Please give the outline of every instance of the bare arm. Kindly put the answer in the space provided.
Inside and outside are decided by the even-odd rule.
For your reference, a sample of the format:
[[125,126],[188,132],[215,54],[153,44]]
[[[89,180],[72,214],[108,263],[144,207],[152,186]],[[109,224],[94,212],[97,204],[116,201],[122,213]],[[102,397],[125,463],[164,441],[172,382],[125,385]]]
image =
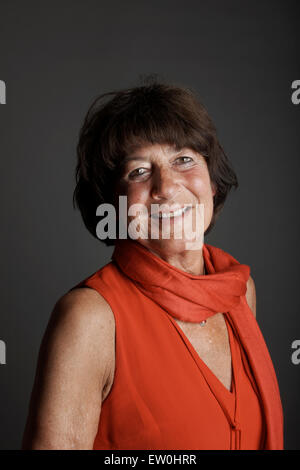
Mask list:
[[256,293],[255,284],[253,278],[250,276],[247,282],[247,286],[246,299],[249,306],[253,314],[255,318],[256,316]]
[[105,389],[112,379],[111,375],[114,368],[114,346],[115,326],[113,314],[107,302],[94,289],[84,288],[78,288],[64,295],[56,304],[53,311],[41,345],[36,374],[23,441],[22,449],[91,449],[97,432],[101,409],[101,405]]

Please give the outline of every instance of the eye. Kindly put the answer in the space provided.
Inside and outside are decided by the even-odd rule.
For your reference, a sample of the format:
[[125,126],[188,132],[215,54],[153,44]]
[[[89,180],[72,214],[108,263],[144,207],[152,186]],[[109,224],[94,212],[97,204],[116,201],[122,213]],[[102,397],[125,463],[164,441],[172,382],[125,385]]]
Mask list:
[[136,169],[130,173],[129,172],[128,178],[132,180],[135,179],[139,178],[144,176],[145,173],[147,173],[147,169],[143,168],[138,168]]
[[182,157],[178,157],[175,161],[175,162],[179,161],[179,164],[188,164],[192,162],[193,162],[193,158],[186,156],[180,156]]

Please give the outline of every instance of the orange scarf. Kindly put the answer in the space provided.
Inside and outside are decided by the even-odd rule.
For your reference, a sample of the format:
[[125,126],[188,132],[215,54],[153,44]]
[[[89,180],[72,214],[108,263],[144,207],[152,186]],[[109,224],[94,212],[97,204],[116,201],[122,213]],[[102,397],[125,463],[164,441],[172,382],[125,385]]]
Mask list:
[[230,255],[219,249],[209,245],[203,244],[203,253],[206,269],[209,275],[193,275],[176,268],[155,255],[139,243],[129,239],[130,240],[118,240],[112,258],[126,275],[130,278],[141,291],[161,306],[170,314],[180,320],[190,322],[200,322],[219,312],[227,312],[240,303],[240,297],[246,294],[246,283],[250,274],[249,266],[240,264]]

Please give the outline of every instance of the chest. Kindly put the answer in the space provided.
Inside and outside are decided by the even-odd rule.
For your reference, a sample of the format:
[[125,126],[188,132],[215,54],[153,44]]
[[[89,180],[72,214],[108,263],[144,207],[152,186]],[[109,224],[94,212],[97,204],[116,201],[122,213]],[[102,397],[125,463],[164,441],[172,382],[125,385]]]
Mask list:
[[184,322],[180,320],[175,320],[177,324],[181,329],[193,347],[200,358],[224,386],[229,390],[231,389],[232,375],[232,362],[229,335],[224,316],[221,312],[208,318],[206,323],[203,327],[198,323]]

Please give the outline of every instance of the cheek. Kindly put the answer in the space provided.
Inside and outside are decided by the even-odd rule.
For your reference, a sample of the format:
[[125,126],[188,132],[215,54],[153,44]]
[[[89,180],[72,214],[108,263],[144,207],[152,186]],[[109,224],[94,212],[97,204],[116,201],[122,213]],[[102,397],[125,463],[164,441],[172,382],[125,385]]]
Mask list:
[[190,191],[194,193],[200,201],[209,200],[212,196],[212,191],[210,183],[209,176],[207,175],[203,175],[203,173],[198,173],[200,174],[195,173],[197,174],[190,175],[187,179],[186,183],[186,187],[188,187]]
[[189,175],[188,181],[185,186],[194,194],[197,199],[199,203],[204,203],[204,231],[206,230],[211,220],[213,213],[213,193],[211,185],[209,175],[207,174],[203,174],[201,171],[199,174]]
[[143,184],[134,184],[132,185],[124,185],[121,188],[120,194],[127,196],[127,199],[128,207],[132,205],[137,203],[146,205],[147,202],[149,197],[149,192],[147,187]]

